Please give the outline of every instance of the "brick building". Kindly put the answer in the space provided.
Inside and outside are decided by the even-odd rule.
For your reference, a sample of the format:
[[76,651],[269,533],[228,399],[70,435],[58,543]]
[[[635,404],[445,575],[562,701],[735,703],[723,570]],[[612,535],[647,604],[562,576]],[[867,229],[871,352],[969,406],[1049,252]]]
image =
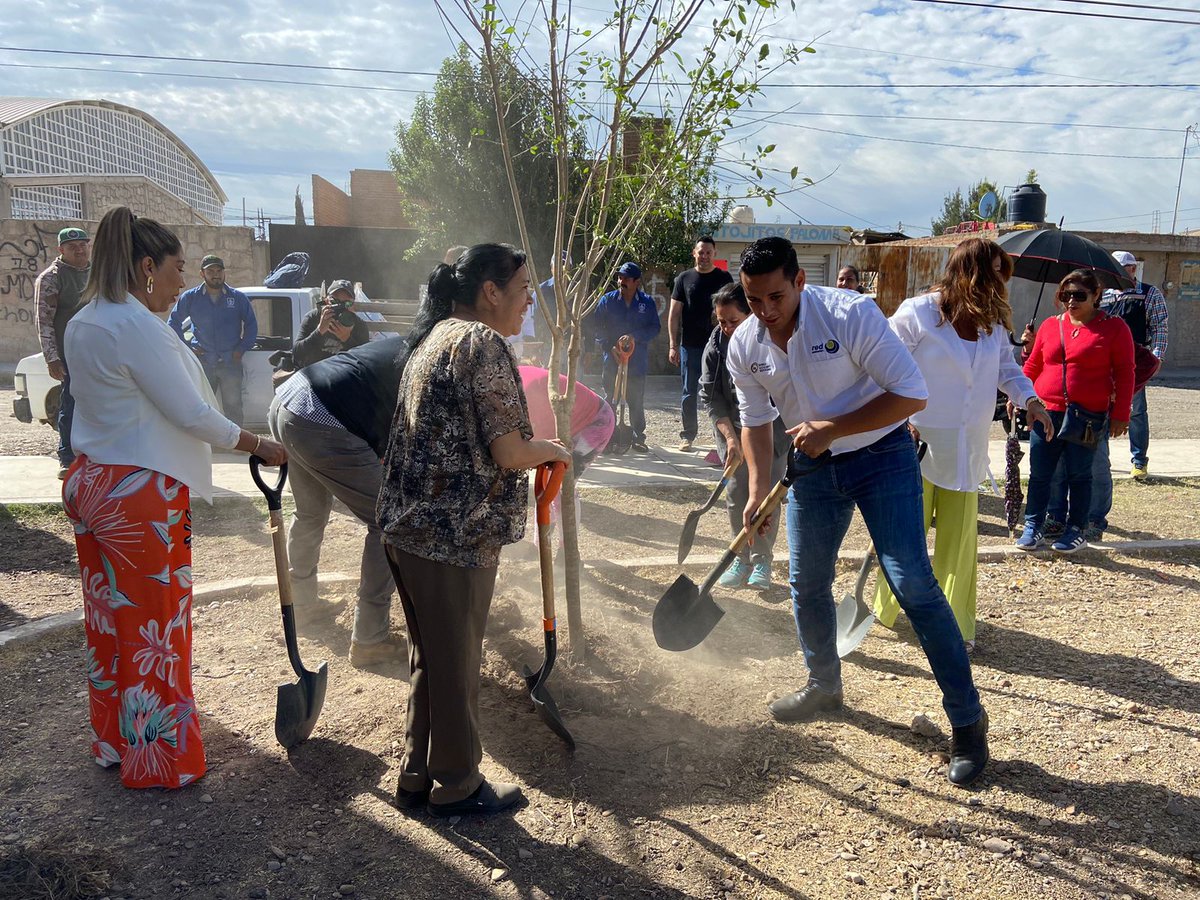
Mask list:
[[327,180],[317,175],[312,175],[313,224],[319,226],[338,226],[392,228],[410,227],[403,213],[400,195],[394,174],[388,170],[355,169],[350,172],[350,192],[345,192]]

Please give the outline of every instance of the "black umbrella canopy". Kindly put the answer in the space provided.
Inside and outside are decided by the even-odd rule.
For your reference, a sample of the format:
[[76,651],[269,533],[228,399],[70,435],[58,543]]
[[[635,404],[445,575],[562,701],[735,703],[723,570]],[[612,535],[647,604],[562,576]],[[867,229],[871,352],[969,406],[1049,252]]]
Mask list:
[[1101,282],[1102,287],[1124,289],[1133,286],[1133,282],[1123,268],[1118,265],[1108,250],[1093,241],[1072,233],[1053,228],[1009,232],[997,239],[997,244],[1014,258],[1014,276],[1045,284],[1056,284],[1074,269],[1091,269]]

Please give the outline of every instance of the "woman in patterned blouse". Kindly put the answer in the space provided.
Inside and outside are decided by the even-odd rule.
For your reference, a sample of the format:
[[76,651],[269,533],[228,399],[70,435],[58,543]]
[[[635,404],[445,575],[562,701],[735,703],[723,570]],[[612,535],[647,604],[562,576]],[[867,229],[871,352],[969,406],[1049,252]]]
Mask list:
[[486,781],[478,769],[482,756],[477,709],[483,638],[502,546],[521,539],[526,519],[527,470],[547,462],[570,463],[570,453],[559,440],[534,440],[516,363],[505,338],[518,333],[531,296],[526,254],[506,244],[482,244],[467,249],[453,265],[439,264],[428,281],[428,296],[409,336],[377,512],[407,622],[410,647],[410,682],[404,754],[396,801],[403,809],[425,806],[435,816],[499,812],[523,799],[518,786]]

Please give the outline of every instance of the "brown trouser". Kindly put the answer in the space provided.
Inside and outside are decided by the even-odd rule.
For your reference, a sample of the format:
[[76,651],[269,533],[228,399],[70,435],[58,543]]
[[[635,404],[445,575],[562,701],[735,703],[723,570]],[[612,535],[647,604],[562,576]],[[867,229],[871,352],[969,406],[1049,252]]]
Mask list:
[[469,797],[484,780],[478,768],[482,757],[478,717],[478,699],[483,639],[498,568],[469,568],[440,563],[416,556],[388,544],[386,550],[408,626],[410,677],[404,754],[398,787],[416,793],[432,786],[431,803],[450,803]]

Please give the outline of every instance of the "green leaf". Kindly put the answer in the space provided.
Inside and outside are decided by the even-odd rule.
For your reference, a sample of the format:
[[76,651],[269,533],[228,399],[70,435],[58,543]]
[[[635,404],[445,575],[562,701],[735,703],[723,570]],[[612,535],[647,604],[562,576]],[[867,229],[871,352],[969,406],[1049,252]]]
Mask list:
[[758,58],[760,62],[768,57],[770,52],[770,48],[769,45],[764,43],[760,48]]
[[800,51],[807,53],[814,54],[817,52],[815,47],[810,46],[806,46]]

